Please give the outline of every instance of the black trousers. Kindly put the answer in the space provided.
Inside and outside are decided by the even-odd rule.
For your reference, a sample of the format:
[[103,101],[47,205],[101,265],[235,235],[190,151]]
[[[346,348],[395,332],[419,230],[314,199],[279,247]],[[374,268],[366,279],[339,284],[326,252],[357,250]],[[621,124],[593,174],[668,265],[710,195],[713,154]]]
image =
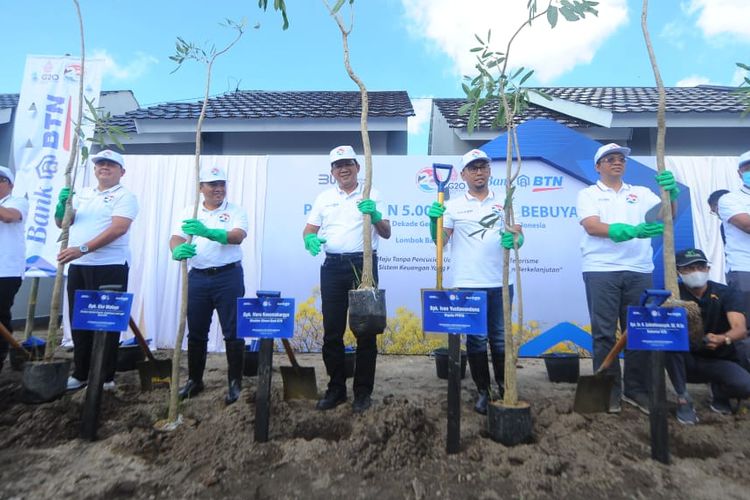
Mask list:
[[[98,290],[101,285],[121,285],[121,292],[127,292],[129,266],[126,264],[93,266],[70,264],[68,272],[68,280],[67,289],[69,308],[69,317],[72,323],[75,295],[75,290]],[[88,380],[93,343],[93,331],[72,329],[72,337],[74,344],[74,370],[72,376],[79,380],[84,381]],[[108,332],[106,336],[103,373],[105,383],[113,381],[116,369],[120,332]]]
[[[20,288],[22,281],[22,277],[0,277],[0,322],[6,327],[8,331],[12,333],[11,320],[12,320],[11,309],[13,305],[15,296]],[[0,337],[0,368],[2,368],[3,362],[9,349],[9,345],[7,341]]]
[[[322,353],[327,372],[330,378],[328,389],[346,393],[345,348],[343,339],[347,323],[348,299],[348,291],[356,288],[358,279],[362,273],[362,254],[327,255],[320,271],[321,295],[324,335]],[[377,352],[376,336],[357,339],[356,361],[353,387],[355,396],[371,394],[373,390]],[[377,256],[373,255],[373,273],[376,284],[378,277],[378,265]]]

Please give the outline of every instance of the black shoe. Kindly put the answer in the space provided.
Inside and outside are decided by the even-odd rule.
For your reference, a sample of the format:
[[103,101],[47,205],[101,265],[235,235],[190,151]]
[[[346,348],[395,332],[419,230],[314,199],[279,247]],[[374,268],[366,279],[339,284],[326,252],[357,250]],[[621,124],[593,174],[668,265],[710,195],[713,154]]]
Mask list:
[[345,402],[347,399],[346,393],[330,389],[326,391],[325,396],[317,402],[316,409],[321,410],[327,410],[332,409],[341,404]]
[[228,392],[225,397],[225,404],[230,405],[236,402],[239,398],[241,391],[241,384],[240,380],[230,380],[229,385]]
[[478,398],[474,406],[474,411],[480,414],[485,415],[487,414],[487,408],[489,397],[488,391],[478,391]]
[[646,415],[650,415],[650,405],[649,398],[648,394],[640,393],[634,393],[630,394],[626,393],[622,395],[622,401],[627,403],[636,408]]
[[352,405],[352,409],[354,413],[359,414],[364,412],[371,407],[372,401],[370,395],[360,395],[355,397]]
[[192,398],[204,390],[204,385],[202,381],[196,381],[189,379],[186,383],[180,390],[178,394],[180,399]]

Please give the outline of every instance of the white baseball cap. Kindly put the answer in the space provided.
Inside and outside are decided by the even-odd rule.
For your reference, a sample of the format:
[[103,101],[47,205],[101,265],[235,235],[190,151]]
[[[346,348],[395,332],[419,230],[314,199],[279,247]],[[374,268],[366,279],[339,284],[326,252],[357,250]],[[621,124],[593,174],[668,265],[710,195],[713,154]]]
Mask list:
[[356,160],[356,155],[353,148],[348,145],[343,145],[335,148],[330,151],[329,155],[330,163],[332,164],[337,161],[342,160]]
[[14,175],[12,171],[7,167],[3,166],[0,166],[0,176],[5,177],[9,179],[11,184],[15,183],[14,182]]
[[100,161],[104,160],[108,160],[117,163],[122,168],[124,168],[124,160],[121,154],[111,150],[107,149],[97,153],[92,156],[91,159],[92,163],[95,164]]
[[630,153],[631,149],[627,147],[620,146],[614,143],[611,143],[600,147],[597,151],[594,157],[594,162],[598,163],[601,158],[609,154],[616,153],[620,153],[627,157]]
[[489,162],[491,161],[490,157],[483,151],[478,149],[473,149],[462,156],[462,169],[466,167],[471,162],[479,160],[483,160]]
[[740,168],[744,165],[748,163],[750,163],[750,151],[748,151],[740,155],[738,162],[738,168]]
[[226,172],[222,168],[215,166],[201,168],[199,182],[204,182],[225,181],[225,183],[227,179]]

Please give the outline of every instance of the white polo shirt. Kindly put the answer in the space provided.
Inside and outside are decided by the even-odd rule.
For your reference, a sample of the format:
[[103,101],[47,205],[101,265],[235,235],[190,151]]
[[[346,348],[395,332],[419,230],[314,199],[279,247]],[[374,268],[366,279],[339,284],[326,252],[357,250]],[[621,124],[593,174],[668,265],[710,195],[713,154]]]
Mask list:
[[[503,249],[501,245],[501,235],[505,229],[505,219],[503,205],[503,200],[495,197],[494,192],[490,191],[488,196],[481,201],[467,193],[447,201],[443,222],[444,227],[453,230],[450,241],[451,245],[451,264],[448,276],[451,287],[481,288],[490,288],[501,287],[503,283]],[[509,277],[509,284],[513,284],[514,277],[512,272]]]
[[720,219],[724,222],[726,241],[725,249],[727,266],[730,271],[735,271],[750,272],[750,235],[728,221],[730,218],[736,215],[744,213],[750,215],[750,188],[744,185],[741,189],[726,194],[720,198],[718,207]]
[[[323,246],[325,253],[350,253],[363,251],[363,215],[357,207],[357,203],[362,200],[363,185],[359,182],[357,188],[348,195],[337,186],[328,189],[317,196],[307,219],[308,224],[320,227],[319,237],[328,240]],[[378,210],[382,213],[385,205],[380,203],[380,196],[378,190],[372,189],[369,198],[376,202]],[[372,250],[378,250],[379,237],[373,225],[372,230]]]
[[[90,187],[84,188],[75,194],[72,201],[73,207],[76,211],[74,221],[70,228],[69,247],[77,247],[90,241],[111,226],[113,217],[122,217],[134,220],[138,212],[138,204],[135,196],[121,185],[117,185],[103,191]],[[123,264],[130,262],[129,231],[106,245],[88,253],[72,262],[77,265],[89,265],[93,266]]]
[[[600,221],[607,224],[620,223],[636,225],[644,222],[647,211],[662,200],[648,188],[624,183],[618,193],[598,180],[597,183],[580,191],[577,200],[577,214],[580,221],[592,216],[598,216]],[[606,237],[591,236],[584,231],[581,247],[583,260],[582,265],[582,272],[625,271],[648,273],[653,271],[653,253],[650,238],[639,239],[635,238],[618,244]]]
[[[192,243],[196,245],[196,256],[187,260],[190,268],[204,269],[212,267],[219,267],[241,261],[243,256],[240,244],[222,244],[203,237],[194,236]],[[246,211],[241,207],[229,202],[225,199],[219,207],[213,210],[206,209],[202,200],[198,206],[197,219],[210,229],[222,229],[228,231],[235,229],[242,229],[247,235],[249,226]],[[192,218],[193,205],[184,208],[179,218],[174,224],[172,234],[187,239],[188,235],[183,232],[181,228],[184,220]]]
[[29,206],[27,199],[20,197],[15,197],[11,194],[0,200],[0,207],[14,209],[18,210],[21,214],[21,220],[14,222],[0,222],[0,277],[22,277],[25,271],[25,264],[26,260],[25,251],[25,223],[27,219]]

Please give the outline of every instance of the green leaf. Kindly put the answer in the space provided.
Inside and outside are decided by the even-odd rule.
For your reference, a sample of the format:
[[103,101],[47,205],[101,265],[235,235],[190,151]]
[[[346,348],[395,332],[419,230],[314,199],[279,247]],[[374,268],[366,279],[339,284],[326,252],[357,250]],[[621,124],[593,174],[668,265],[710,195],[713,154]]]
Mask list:
[[547,11],[547,20],[551,28],[555,28],[556,25],[558,20],[558,11],[557,7],[553,6],[550,6]]
[[474,53],[475,52],[479,52],[484,50],[484,48],[482,47],[476,47],[471,49],[470,48],[470,52]]
[[340,10],[346,0],[337,0],[337,1],[333,8],[332,7],[332,11],[335,15]]
[[522,85],[533,75],[534,71],[535,70],[530,70],[520,81],[518,85]]
[[471,109],[474,103],[468,102],[464,104],[459,108],[458,113],[459,116],[463,116],[467,114]]
[[476,34],[474,34],[475,38],[483,47],[485,44],[481,38]]
[[745,70],[750,71],[750,66],[739,62],[737,62],[736,65],[740,68]]

